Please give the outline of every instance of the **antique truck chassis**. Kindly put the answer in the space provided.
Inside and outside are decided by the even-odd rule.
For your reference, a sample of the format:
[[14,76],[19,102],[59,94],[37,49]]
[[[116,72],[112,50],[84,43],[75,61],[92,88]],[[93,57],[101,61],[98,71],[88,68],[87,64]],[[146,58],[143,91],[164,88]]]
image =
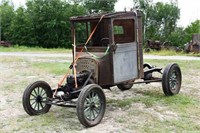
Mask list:
[[[133,84],[161,82],[163,91],[166,96],[171,96],[179,93],[181,85],[181,70],[177,63],[168,64],[165,69],[160,68],[147,64],[143,64],[142,41],[142,14],[139,10],[134,12],[123,12],[100,14],[87,16],[73,17],[71,18],[72,28],[72,37],[74,49],[73,50],[73,61],[70,67],[72,70],[73,74],[66,74],[61,82],[56,89],[52,89],[46,81],[37,81],[29,85],[24,92],[22,102],[23,100],[23,106],[26,112],[30,115],[38,115],[47,113],[52,105],[67,107],[72,107],[76,108],[79,121],[86,127],[94,126],[100,123],[104,115],[106,106],[106,98],[103,89],[109,89],[113,86],[117,86],[120,90],[124,91],[132,88]],[[85,25],[86,30],[82,34],[77,36],[75,29],[79,22]],[[87,43],[78,42],[85,38],[79,38],[86,35],[84,42]],[[152,75],[157,72],[158,78]],[[80,27],[77,29],[84,29],[84,27]],[[61,83],[65,80],[67,81],[63,84]],[[143,79],[138,81],[137,79]]]

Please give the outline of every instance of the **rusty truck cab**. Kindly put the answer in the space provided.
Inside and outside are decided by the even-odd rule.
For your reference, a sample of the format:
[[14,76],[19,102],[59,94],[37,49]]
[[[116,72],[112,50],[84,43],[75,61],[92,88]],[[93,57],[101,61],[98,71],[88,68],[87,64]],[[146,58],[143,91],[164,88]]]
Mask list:
[[[94,82],[102,86],[110,85],[114,85],[122,83],[126,83],[135,79],[143,78],[143,64],[142,41],[142,14],[139,11],[135,12],[120,12],[104,14],[90,15],[86,16],[74,17],[70,18],[72,27],[72,39],[75,46],[76,44],[76,56],[81,56],[77,61],[77,72],[85,71],[89,71],[93,73],[93,78]],[[91,36],[87,44],[85,44],[90,36]],[[94,32],[92,36],[90,35]]]

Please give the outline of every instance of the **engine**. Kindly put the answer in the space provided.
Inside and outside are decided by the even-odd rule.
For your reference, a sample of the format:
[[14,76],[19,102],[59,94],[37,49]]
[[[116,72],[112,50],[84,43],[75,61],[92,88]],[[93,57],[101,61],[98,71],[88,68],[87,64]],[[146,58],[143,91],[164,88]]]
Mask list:
[[[77,83],[79,86],[83,85],[87,78],[88,78],[89,74],[88,72],[83,72],[85,73],[81,73],[77,74],[76,78],[77,76]],[[69,75],[67,78],[67,83],[71,85],[75,85],[75,79],[74,75]]]
[[[73,75],[68,75],[66,79],[66,83],[65,86],[62,87],[62,91],[65,93],[69,93],[73,91],[75,87],[75,76]],[[83,85],[87,79],[89,75],[89,72],[83,72],[81,73],[80,73],[76,75],[77,79],[78,88],[79,87],[83,86]]]

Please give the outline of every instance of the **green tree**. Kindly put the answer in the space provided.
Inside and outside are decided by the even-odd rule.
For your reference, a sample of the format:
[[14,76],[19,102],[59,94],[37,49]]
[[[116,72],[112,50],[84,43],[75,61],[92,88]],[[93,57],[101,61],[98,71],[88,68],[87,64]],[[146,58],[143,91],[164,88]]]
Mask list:
[[187,41],[185,41],[186,32],[185,32],[183,27],[178,27],[172,32],[171,32],[167,39],[167,41],[168,41],[174,46],[178,47],[182,47],[182,48],[185,46],[183,45],[187,43]]
[[155,7],[156,8],[156,12],[157,16],[155,16],[155,19],[161,22],[159,24],[160,26],[159,31],[160,32],[156,33],[162,35],[160,36],[162,40],[164,40],[168,38],[171,33],[171,32],[175,31],[176,26],[177,26],[176,24],[178,20],[180,17],[180,10],[177,5],[177,3],[165,4],[158,2]]
[[32,23],[31,23],[28,15],[25,8],[23,7],[19,7],[15,12],[15,18],[14,16],[12,23],[11,21],[10,32],[13,33],[11,37],[12,42],[14,42],[16,44],[23,45],[27,45],[34,44],[34,42],[36,42],[33,32]]
[[[106,12],[114,10],[114,5],[117,0],[105,1],[79,0],[26,0],[26,7],[20,7],[15,10],[13,5],[11,4],[10,0],[2,0],[0,7],[1,19],[2,39],[11,41],[14,44],[30,46],[37,46],[49,48],[56,47],[71,47],[71,27],[69,19],[72,16],[77,16],[86,14],[88,12]],[[81,31],[81,26],[80,29]]]
[[146,31],[145,36],[146,36],[144,41],[146,42],[147,39],[157,40],[166,41],[168,40],[168,38],[173,31],[175,31],[177,22],[180,17],[180,10],[177,5],[177,1],[169,3],[165,3],[159,2],[155,3],[154,4],[152,0],[133,0],[137,8],[141,9],[144,13],[144,31]]
[[178,27],[174,30],[176,31],[171,32],[171,33],[168,38],[168,42],[169,41],[175,46],[177,46],[184,47],[184,43],[185,44],[191,41],[192,39],[192,35],[195,34],[200,34],[200,20],[197,20],[193,22],[185,28],[185,29],[181,27]]
[[114,7],[116,2],[118,1],[116,0],[107,0],[109,1],[105,0],[83,0],[82,2],[84,6],[90,14],[93,13],[105,12],[109,12],[114,11]]
[[15,15],[14,11],[14,7],[12,3],[11,2],[7,0],[3,0],[2,2],[1,0],[0,11],[0,17],[1,33],[1,40],[3,40],[10,41],[10,40],[12,33],[10,31],[10,26],[13,19]]
[[197,20],[193,22],[188,26],[186,27],[184,31],[185,31],[186,35],[185,36],[185,40],[184,38],[185,42],[190,42],[188,41],[192,40],[192,35],[195,34],[200,34],[200,20]]
[[71,34],[69,18],[73,15],[81,15],[85,13],[85,9],[78,5],[71,5],[61,0],[33,0],[27,2],[27,11],[28,13],[33,26],[33,30],[35,37],[37,41],[34,45],[38,45],[40,46],[49,48],[50,47],[70,47],[71,45]]

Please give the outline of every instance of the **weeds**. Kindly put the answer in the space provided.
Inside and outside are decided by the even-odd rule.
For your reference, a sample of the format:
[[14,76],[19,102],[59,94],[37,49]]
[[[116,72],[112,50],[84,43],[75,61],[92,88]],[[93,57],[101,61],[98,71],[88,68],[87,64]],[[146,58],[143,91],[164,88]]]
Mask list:
[[31,47],[21,46],[15,45],[11,47],[4,47],[0,46],[0,52],[43,52],[47,53],[45,52],[50,53],[68,53],[72,51],[70,49],[58,48],[53,48],[55,49],[51,48],[52,49],[37,47]]
[[163,56],[177,56],[175,55],[184,56],[182,55],[187,56],[195,56],[200,57],[200,53],[191,53],[193,52],[189,53],[186,53],[182,51],[181,52],[177,52],[174,50],[169,50],[163,49],[165,50],[156,51],[158,50],[152,50],[149,52],[144,54],[158,55]]
[[70,64],[71,63],[59,63],[61,62],[57,63],[48,63],[42,62],[40,63],[34,63],[32,64],[33,68],[38,69],[42,71],[44,71],[48,73],[57,75],[61,75],[66,73]]
[[198,104],[199,101],[198,100],[181,94],[173,96],[168,96],[170,97],[164,96],[161,92],[151,90],[147,91],[136,91],[136,93],[142,94],[141,96],[137,96],[130,98],[119,100],[114,99],[110,99],[106,102],[111,105],[116,107],[123,108],[129,107],[134,103],[141,103],[145,105],[147,109],[148,108],[149,108],[156,105],[163,105],[168,106],[171,108],[172,108],[177,111],[183,112],[185,113],[190,106],[194,106],[194,105]]

